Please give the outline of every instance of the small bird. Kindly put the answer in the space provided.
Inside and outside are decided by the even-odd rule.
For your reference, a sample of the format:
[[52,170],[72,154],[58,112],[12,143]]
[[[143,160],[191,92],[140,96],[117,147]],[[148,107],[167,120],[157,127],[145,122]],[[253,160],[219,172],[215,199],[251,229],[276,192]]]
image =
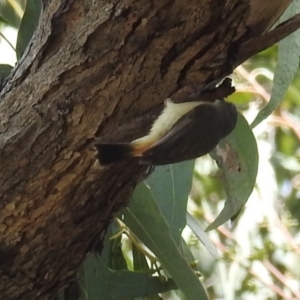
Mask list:
[[96,142],[95,146],[98,151],[97,156],[101,165],[108,165],[123,160],[133,158],[139,158],[141,164],[158,165],[163,165],[176,163],[197,158],[210,152],[216,147],[220,140],[230,134],[236,126],[237,118],[237,111],[234,105],[223,100],[217,100],[213,102],[196,101],[181,103],[174,103],[169,97],[165,102],[164,110],[154,123],[148,135],[128,143],[108,143]]

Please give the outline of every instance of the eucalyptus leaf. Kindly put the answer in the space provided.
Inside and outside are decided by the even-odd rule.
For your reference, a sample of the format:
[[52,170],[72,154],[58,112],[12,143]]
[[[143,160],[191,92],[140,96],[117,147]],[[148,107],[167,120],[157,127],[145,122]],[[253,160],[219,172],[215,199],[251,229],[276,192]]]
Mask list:
[[205,247],[208,251],[213,257],[218,258],[219,256],[219,254],[215,246],[210,239],[208,235],[204,230],[196,219],[188,212],[186,213],[187,223],[187,224],[197,237],[199,240]]
[[119,236],[110,240],[110,254],[109,267],[114,270],[127,270],[127,264],[125,259],[123,255],[122,248],[121,240],[122,236],[120,234]]
[[5,18],[1,16],[1,12],[0,15],[0,23],[9,24],[8,22]]
[[134,269],[135,271],[146,272],[150,271],[149,270],[149,267],[145,256],[139,251],[137,247],[136,247],[133,243],[132,248],[133,263]]
[[2,22],[16,28],[19,28],[23,12],[23,7],[19,4],[21,4],[20,1],[13,0],[11,1],[0,1],[0,17]]
[[[259,112],[251,125],[252,129],[256,126],[262,121],[268,117],[278,106],[284,99],[285,94],[292,82],[294,78],[299,66],[300,44],[300,30],[297,30],[289,36],[279,42],[278,49],[278,60],[274,75],[273,86],[271,93],[271,98],[267,105]],[[296,14],[300,12],[300,0],[294,0],[290,5],[281,18],[280,23],[290,18]]]
[[0,64],[0,83],[4,81],[7,78],[11,71],[13,67],[11,65],[5,64]]
[[152,296],[145,297],[140,300],[163,300],[163,298],[162,298],[158,295],[150,295]]
[[103,244],[103,248],[101,256],[95,253],[90,253],[86,258],[79,271],[78,276],[78,281],[81,288],[81,300],[102,300],[107,299],[109,282],[110,278],[109,260],[110,250],[109,240],[109,236],[110,235],[106,234]]
[[142,183],[137,186],[135,190],[129,206],[124,211],[124,222],[137,237],[156,255],[163,267],[176,283],[177,287],[181,289],[186,298],[190,300],[208,299],[205,291],[200,281],[197,277],[188,263],[181,254],[174,240],[170,234],[170,230],[166,221],[162,215],[156,202],[153,197],[149,188],[146,184]]
[[131,299],[137,297],[145,297],[154,294],[162,293],[177,288],[173,280],[169,279],[167,281],[163,281],[161,278],[152,276],[148,274],[138,272],[124,271],[111,271],[110,269],[108,290],[106,299],[112,300]]
[[210,154],[216,161],[219,167],[222,171],[222,179],[227,197],[224,208],[214,222],[207,227],[206,231],[214,229],[226,222],[236,215],[246,203],[253,190],[256,180],[258,168],[258,151],[255,137],[246,119],[239,113],[237,124],[233,132],[219,143],[219,145]]
[[17,59],[21,59],[20,58],[24,52],[29,43],[38,24],[40,14],[42,7],[42,1],[40,0],[29,0],[31,1],[27,1],[25,10],[20,26],[17,39],[16,49]]
[[187,244],[185,240],[182,237],[181,242],[181,244],[182,254],[186,261],[191,265],[193,264],[195,267],[192,268],[195,269],[198,271],[199,271],[196,264],[195,263],[195,259],[192,253],[190,248]]
[[181,239],[181,234],[183,229],[186,225],[186,215],[188,196],[192,187],[193,173],[195,161],[187,161],[171,165],[156,167],[155,171],[147,178],[146,182],[150,187],[155,200],[157,203],[161,212],[168,224],[170,228],[171,235],[177,244],[179,246]]

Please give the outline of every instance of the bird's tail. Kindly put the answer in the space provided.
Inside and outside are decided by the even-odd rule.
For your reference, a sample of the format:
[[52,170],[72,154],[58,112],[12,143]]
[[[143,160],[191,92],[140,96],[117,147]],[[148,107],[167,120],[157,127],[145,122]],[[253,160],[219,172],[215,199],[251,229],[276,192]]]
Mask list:
[[98,143],[94,145],[98,151],[97,156],[101,165],[108,165],[118,161],[126,159],[131,158],[135,155],[133,153],[134,149],[130,143]]

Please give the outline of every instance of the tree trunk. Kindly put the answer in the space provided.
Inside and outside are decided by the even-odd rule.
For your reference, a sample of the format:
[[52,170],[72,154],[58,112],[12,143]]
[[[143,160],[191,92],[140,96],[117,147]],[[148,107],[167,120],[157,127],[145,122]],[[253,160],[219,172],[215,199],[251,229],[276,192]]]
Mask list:
[[156,112],[166,98],[185,85],[196,84],[200,86],[208,85],[231,73],[238,61],[238,54],[242,44],[260,35],[272,26],[291,1],[278,0],[268,1],[218,0],[206,1],[128,0],[94,1],[44,0],[44,8],[38,28],[29,46],[1,92],[0,113],[0,299],[52,299],[58,289],[66,285],[74,276],[79,265],[87,252],[97,239],[102,240],[109,222],[122,206],[126,205],[134,187],[145,170],[137,161],[129,161],[106,168],[97,167],[92,145],[95,136],[107,141],[130,141],[146,133],[152,120],[150,112]]

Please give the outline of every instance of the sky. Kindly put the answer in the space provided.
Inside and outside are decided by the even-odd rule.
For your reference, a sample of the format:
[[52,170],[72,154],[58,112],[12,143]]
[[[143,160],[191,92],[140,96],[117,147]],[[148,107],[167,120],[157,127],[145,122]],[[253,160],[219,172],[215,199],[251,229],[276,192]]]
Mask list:
[[[15,52],[7,42],[2,38],[0,40],[0,64],[10,64],[10,65],[14,66],[16,62],[16,56]],[[17,30],[11,27],[6,27],[2,29],[1,30],[2,34],[9,40],[11,44],[15,47],[16,43],[17,34]]]

